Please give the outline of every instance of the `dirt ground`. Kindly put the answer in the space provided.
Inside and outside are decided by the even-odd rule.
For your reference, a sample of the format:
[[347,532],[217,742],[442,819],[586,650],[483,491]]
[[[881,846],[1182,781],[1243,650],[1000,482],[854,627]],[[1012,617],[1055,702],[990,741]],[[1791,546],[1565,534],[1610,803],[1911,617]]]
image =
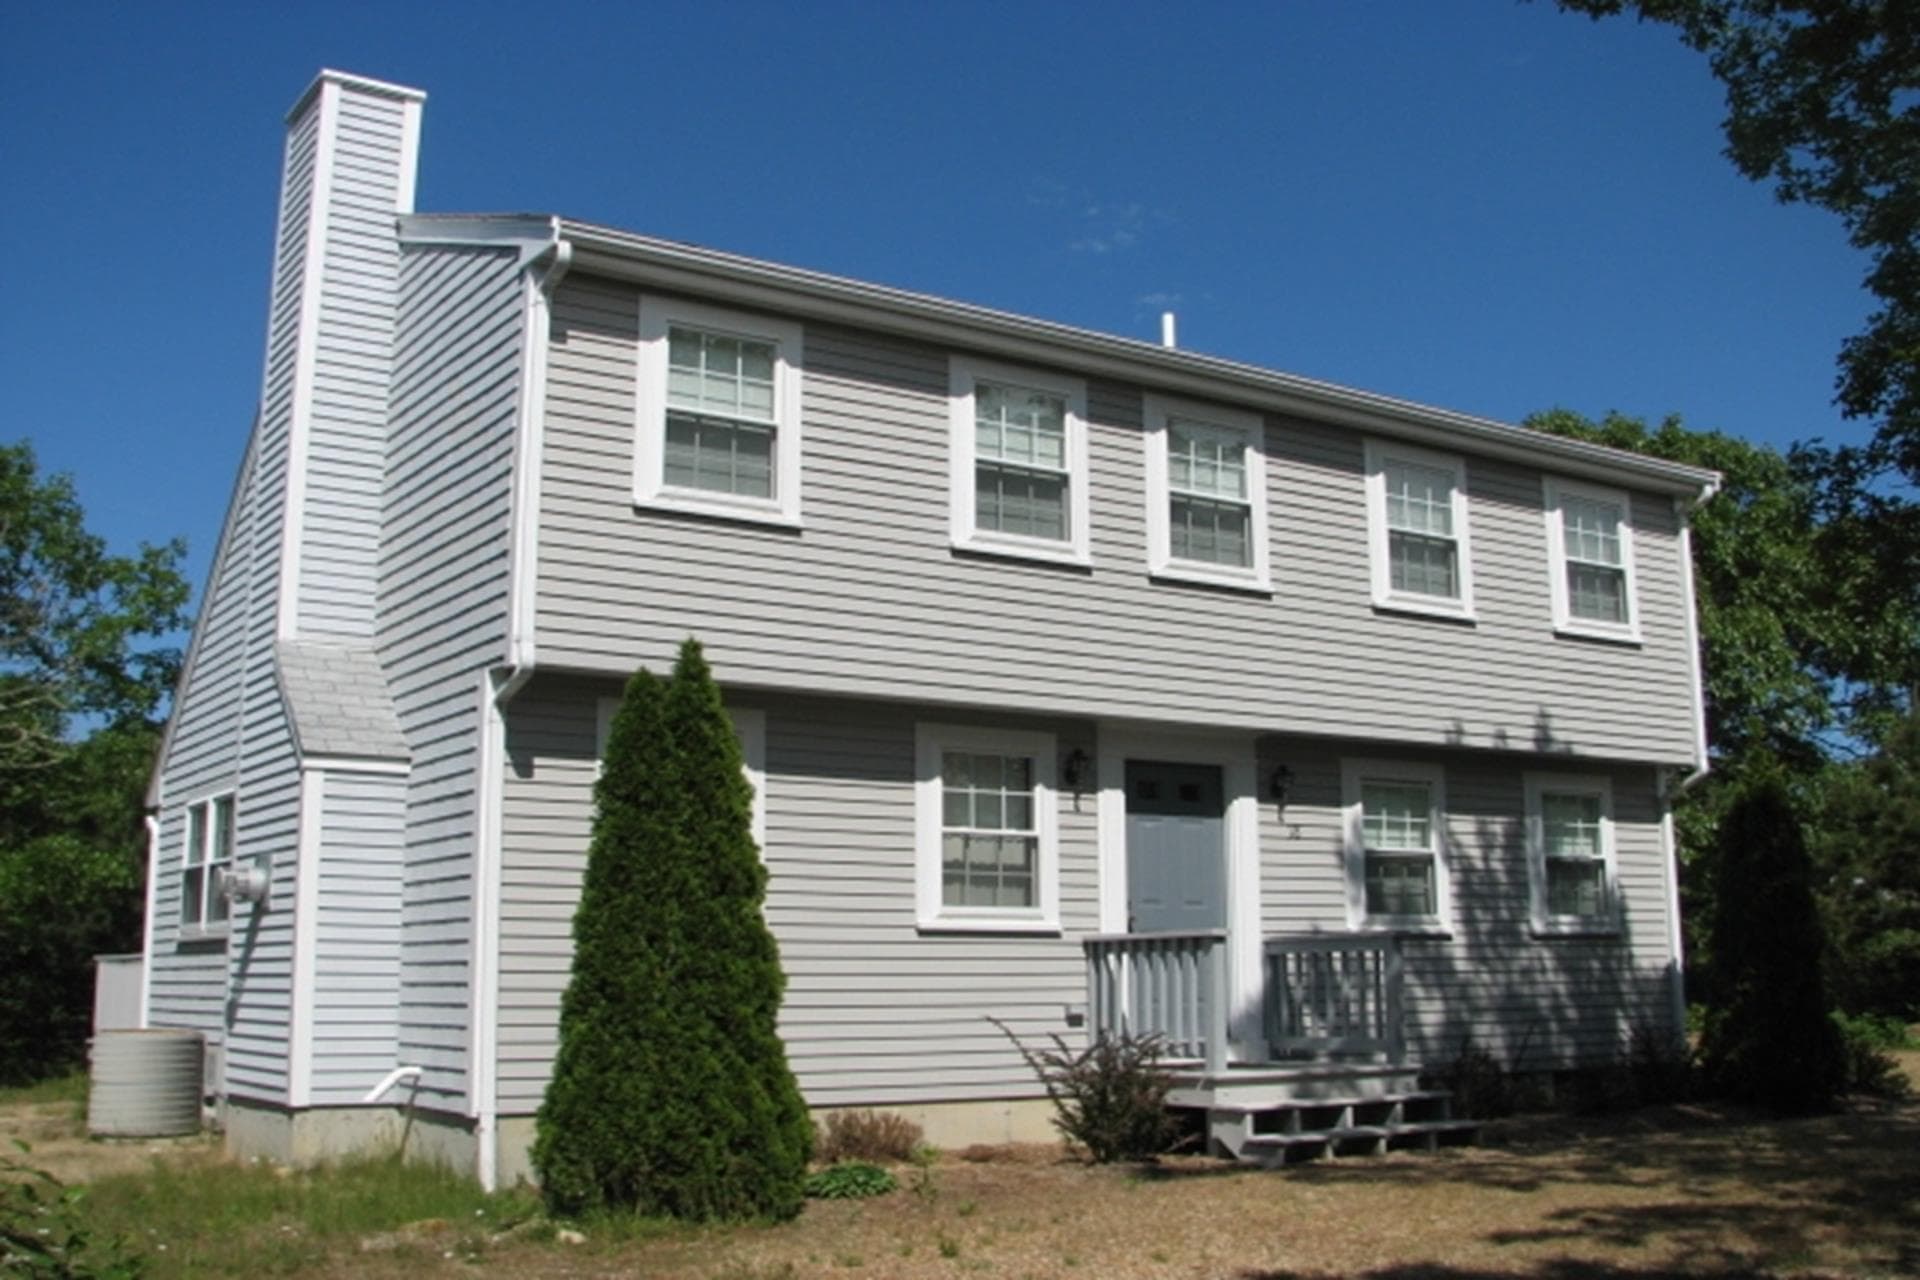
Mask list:
[[[304,1276],[423,1280],[439,1277],[698,1277],[704,1280],[797,1280],[830,1277],[1087,1277],[1264,1280],[1342,1276],[1401,1280],[1523,1276],[1562,1280],[1664,1275],[1869,1277],[1920,1276],[1920,1103],[1857,1105],[1839,1114],[1781,1122],[1717,1106],[1683,1106],[1593,1118],[1530,1118],[1491,1125],[1478,1147],[1311,1164],[1275,1172],[1245,1171],[1211,1160],[1178,1157],[1156,1166],[1092,1168],[1067,1159],[1058,1147],[997,1148],[946,1154],[928,1169],[899,1168],[900,1189],[876,1200],[810,1203],[798,1220],[783,1225],[622,1233],[589,1228],[581,1242],[486,1237],[456,1223],[424,1222],[373,1238],[332,1241]],[[70,1179],[159,1166],[178,1178],[221,1158],[207,1140],[101,1143],[84,1140],[71,1102],[0,1110],[0,1143],[17,1134],[34,1144],[34,1162]],[[1908,1073],[1920,1077],[1920,1053],[1906,1053]]]
[[[219,1152],[221,1142],[216,1134],[173,1139],[92,1139],[86,1135],[84,1104],[63,1101],[0,1106],[0,1155],[19,1159],[70,1184],[114,1174],[139,1172],[150,1168],[156,1160],[167,1161]],[[14,1143],[23,1142],[32,1150],[23,1157]]]

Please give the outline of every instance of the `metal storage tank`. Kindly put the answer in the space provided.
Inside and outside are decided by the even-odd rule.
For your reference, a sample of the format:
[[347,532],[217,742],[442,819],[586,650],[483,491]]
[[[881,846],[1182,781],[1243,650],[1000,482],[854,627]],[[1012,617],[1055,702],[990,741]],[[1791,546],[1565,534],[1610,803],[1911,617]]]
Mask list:
[[88,1131],[95,1136],[174,1136],[195,1133],[200,1128],[204,1053],[201,1033],[182,1029],[154,1028],[148,1029],[101,1031],[90,1044],[91,1078],[88,1111]]

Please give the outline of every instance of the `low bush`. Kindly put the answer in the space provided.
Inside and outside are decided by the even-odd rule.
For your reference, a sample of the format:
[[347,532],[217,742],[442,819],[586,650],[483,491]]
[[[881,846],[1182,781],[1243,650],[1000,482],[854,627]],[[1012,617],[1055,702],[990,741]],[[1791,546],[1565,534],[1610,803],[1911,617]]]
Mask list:
[[1454,1056],[1424,1073],[1424,1083],[1433,1088],[1443,1089],[1452,1094],[1453,1114],[1479,1120],[1500,1119],[1516,1112],[1516,1084],[1513,1076],[1488,1049],[1466,1037]]
[[921,1126],[896,1113],[865,1110],[834,1112],[828,1115],[816,1140],[816,1158],[827,1164],[849,1161],[909,1162],[925,1137]]
[[1904,1073],[1886,1050],[1905,1046],[1907,1039],[1906,1027],[1898,1019],[1868,1015],[1852,1017],[1836,1011],[1832,1016],[1842,1040],[1844,1067],[1842,1092],[1899,1100],[1911,1096],[1912,1091]]
[[1696,1093],[1697,1063],[1687,1040],[1638,1022],[1633,1029],[1629,1046],[1628,1069],[1632,1081],[1636,1105],[1672,1104],[1689,1100]]
[[866,1161],[839,1161],[809,1175],[805,1180],[804,1191],[806,1197],[820,1199],[850,1199],[874,1197],[892,1192],[899,1186],[894,1176],[884,1168]]
[[1159,1034],[1102,1036],[1083,1050],[1072,1050],[1057,1034],[1050,1037],[1054,1047],[1036,1052],[1021,1043],[1003,1023],[990,1018],[1012,1042],[1043,1085],[1055,1109],[1054,1124],[1070,1145],[1084,1150],[1095,1163],[1154,1158],[1168,1149],[1175,1128],[1165,1103],[1172,1081],[1159,1064],[1165,1042]]

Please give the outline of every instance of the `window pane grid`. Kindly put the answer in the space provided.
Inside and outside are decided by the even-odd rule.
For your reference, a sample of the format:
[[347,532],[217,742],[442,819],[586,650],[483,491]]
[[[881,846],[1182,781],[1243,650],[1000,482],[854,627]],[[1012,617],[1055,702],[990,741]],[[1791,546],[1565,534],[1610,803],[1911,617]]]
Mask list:
[[1603,915],[1607,909],[1603,800],[1599,795],[1578,793],[1543,793],[1540,798],[1540,816],[1545,864],[1547,908],[1549,915],[1567,917],[1594,917]]
[[1613,504],[1563,497],[1561,501],[1565,550],[1569,559],[1618,568],[1624,564],[1620,527],[1621,510]]
[[1389,531],[1389,562],[1391,587],[1395,591],[1451,598],[1458,597],[1457,545],[1451,541],[1396,531]]
[[1171,558],[1247,568],[1251,562],[1250,522],[1247,507],[1176,495],[1170,500],[1169,553]]
[[942,902],[950,906],[997,907],[1034,907],[1038,844],[1033,781],[1033,762],[1029,757],[967,752],[944,752],[942,759]]
[[1371,916],[1431,916],[1436,914],[1433,864],[1431,856],[1409,856],[1368,852],[1366,859],[1366,908]]
[[1426,785],[1415,783],[1369,783],[1362,785],[1363,837],[1368,850],[1431,850],[1431,819],[1430,792]]
[[1239,433],[1174,419],[1168,430],[1169,487],[1175,492],[1213,499],[1244,503],[1248,495],[1246,443]]
[[197,927],[224,924],[229,918],[230,906],[222,890],[220,873],[230,868],[234,850],[234,802],[232,796],[223,796],[190,805],[187,815],[182,877],[180,919],[183,926]]
[[774,489],[773,474],[774,432],[771,427],[671,412],[667,416],[663,480],[669,486],[707,490],[752,497],[772,498]]
[[975,468],[975,524],[979,529],[1062,542],[1068,537],[1068,480],[1064,474],[1052,474],[983,461]]
[[775,410],[774,384],[775,346],[771,343],[709,333],[673,326],[669,331],[668,405],[674,408],[772,424]]
[[1388,463],[1384,470],[1388,529],[1448,539],[1453,537],[1453,477],[1448,471],[1405,463]]
[[1569,560],[1566,568],[1569,612],[1575,617],[1589,620],[1625,624],[1628,620],[1624,570],[1578,563]]
[[1550,915],[1572,917],[1593,917],[1602,915],[1606,912],[1605,865],[1598,859],[1549,857],[1546,864],[1548,909]]
[[1068,470],[1066,451],[1066,401],[1062,396],[984,382],[977,382],[974,391],[977,458],[1065,475]]

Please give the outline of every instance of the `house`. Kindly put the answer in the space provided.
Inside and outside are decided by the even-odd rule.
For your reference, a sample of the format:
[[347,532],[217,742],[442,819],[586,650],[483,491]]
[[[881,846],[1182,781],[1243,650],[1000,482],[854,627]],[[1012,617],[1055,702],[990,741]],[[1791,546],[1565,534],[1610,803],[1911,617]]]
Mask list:
[[697,635],[722,681],[755,786],[771,921],[790,981],[781,1030],[809,1104],[900,1109],[941,1142],[1047,1136],[1047,1104],[991,1015],[1030,1042],[1124,1025],[1165,1031],[1197,1101],[1232,1071],[1367,1060],[1404,1073],[1475,1044],[1538,1069],[1613,1059],[1637,1028],[1678,1034],[1680,955],[1669,796],[1706,763],[1687,513],[1716,487],[1713,473],[1196,354],[554,217],[425,215],[413,211],[422,93],[325,71],[290,113],[260,407],[239,471],[154,783],[144,1020],[204,1031],[232,1146],[302,1161],[393,1140],[407,1116],[412,1147],[498,1182],[520,1175],[553,1054],[601,737],[624,678]]

